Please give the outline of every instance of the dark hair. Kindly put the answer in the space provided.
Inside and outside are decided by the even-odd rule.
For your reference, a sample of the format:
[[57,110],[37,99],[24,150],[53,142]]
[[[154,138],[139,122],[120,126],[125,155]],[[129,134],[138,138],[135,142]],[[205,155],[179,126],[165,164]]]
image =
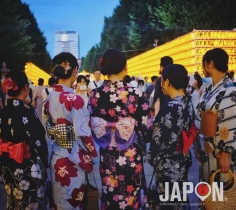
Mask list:
[[198,89],[199,88],[202,86],[203,82],[201,76],[200,77],[199,73],[195,72],[194,77],[194,78],[197,82]]
[[121,50],[115,49],[108,49],[104,54],[100,63],[101,67],[101,73],[104,75],[118,74],[119,73],[123,70],[126,64],[126,59],[125,54],[120,51]]
[[44,83],[44,79],[43,78],[39,78],[38,81],[38,85],[42,86]]
[[160,66],[162,66],[164,68],[169,65],[172,64],[173,64],[173,59],[169,56],[165,56],[161,58],[160,61]]
[[155,76],[152,76],[151,79],[152,83],[153,82],[159,77]]
[[50,86],[54,86],[52,85],[56,84],[56,79],[52,77],[48,79],[48,85]]
[[125,83],[130,83],[132,80],[130,76],[128,75],[126,75],[123,79]]
[[133,82],[135,80],[135,76],[132,76],[131,80],[132,79]]
[[206,69],[205,66],[205,61],[209,64],[212,60],[213,62],[215,67],[218,71],[222,72],[226,72],[228,69],[228,63],[229,57],[225,50],[224,50],[220,48],[214,48],[214,49],[207,51],[203,57],[202,62],[204,69]]
[[85,81],[87,86],[89,82],[86,77],[87,76],[81,75],[80,74],[77,78],[77,83],[81,82],[83,78]]
[[[57,55],[53,58],[53,69],[52,69],[54,76],[60,79],[67,79],[71,76],[74,69],[75,68],[79,66],[77,60],[74,55],[70,54],[72,53],[63,52]],[[68,70],[65,68],[67,65],[68,69]],[[64,68],[63,66],[64,64]]]
[[231,80],[234,76],[234,71],[229,71],[231,72],[227,72],[226,74]]
[[7,93],[10,96],[19,96],[20,92],[25,86],[25,85],[30,83],[28,83],[28,79],[26,75],[26,74],[20,71],[15,70],[11,70],[6,76],[5,78],[11,78],[15,83],[15,84],[18,88],[17,90],[9,89]]
[[163,69],[162,74],[163,80],[164,80],[168,79],[170,83],[174,88],[178,90],[179,89],[186,89],[189,83],[189,80],[188,73],[184,66],[183,66],[179,64],[170,64],[165,68]]
[[101,69],[100,68],[96,68],[93,72],[94,74],[96,71],[100,71],[101,73]]
[[144,81],[142,80],[138,80],[138,86],[144,86]]

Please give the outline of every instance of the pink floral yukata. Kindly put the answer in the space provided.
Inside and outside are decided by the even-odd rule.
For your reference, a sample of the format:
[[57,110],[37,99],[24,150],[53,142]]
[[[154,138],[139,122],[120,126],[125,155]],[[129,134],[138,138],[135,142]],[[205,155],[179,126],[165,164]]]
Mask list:
[[[78,210],[82,209],[85,184],[85,171],[90,172],[93,170],[93,164],[91,156],[96,157],[97,155],[91,135],[91,130],[89,126],[89,113],[81,97],[74,94],[72,89],[63,85],[55,85],[54,90],[48,97],[45,106],[52,128],[49,129],[47,125],[48,133],[54,130],[54,137],[56,141],[53,145],[51,163],[51,169],[53,189],[54,205],[54,209],[61,210],[70,210],[68,209]],[[64,126],[66,126],[67,133],[60,130]],[[65,138],[62,137],[65,133]],[[72,133],[74,135],[68,135]]]
[[102,182],[102,209],[122,209],[129,210],[138,209],[147,205],[146,188],[146,184],[143,167],[143,159],[139,140],[146,132],[147,116],[149,111],[148,109],[148,105],[142,96],[142,92],[138,89],[129,86],[122,81],[113,83],[109,81],[105,81],[102,86],[92,91],[90,95],[91,111],[92,116],[91,119],[92,134],[94,139],[100,146],[100,171]]

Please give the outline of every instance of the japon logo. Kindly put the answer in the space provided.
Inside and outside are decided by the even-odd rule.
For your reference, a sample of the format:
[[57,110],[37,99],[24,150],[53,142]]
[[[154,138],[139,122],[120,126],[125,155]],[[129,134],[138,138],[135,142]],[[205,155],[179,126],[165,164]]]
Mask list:
[[[199,182],[195,187],[195,193],[203,202],[211,193],[212,195],[212,201],[224,201],[224,200],[223,191],[224,193],[223,186],[223,182],[220,182],[220,187],[218,187],[218,183],[216,182],[212,182],[212,186],[205,182]],[[187,203],[187,194],[193,193],[193,183],[191,182],[183,182],[183,196],[181,199],[180,187],[179,189],[179,184],[178,182],[174,182],[172,192],[170,192],[168,191],[169,187],[169,182],[165,182],[165,195],[160,195],[159,197],[160,201],[164,202],[168,201],[168,200],[172,201],[176,201],[176,199],[179,201],[186,201]],[[216,199],[216,194],[217,196],[218,199]],[[169,195],[170,195],[170,199],[169,199]]]

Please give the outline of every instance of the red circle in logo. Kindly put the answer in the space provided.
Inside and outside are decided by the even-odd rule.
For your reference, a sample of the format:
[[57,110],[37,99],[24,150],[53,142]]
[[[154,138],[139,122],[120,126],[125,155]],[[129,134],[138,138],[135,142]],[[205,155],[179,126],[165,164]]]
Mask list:
[[199,184],[197,188],[197,193],[201,196],[206,196],[209,192],[209,186],[205,184]]

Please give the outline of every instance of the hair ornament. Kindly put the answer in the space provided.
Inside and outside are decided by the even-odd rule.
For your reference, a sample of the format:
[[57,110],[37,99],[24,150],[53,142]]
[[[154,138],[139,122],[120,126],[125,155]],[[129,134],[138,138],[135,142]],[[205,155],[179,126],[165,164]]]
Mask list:
[[104,58],[100,58],[99,65],[101,67],[103,59]]
[[62,64],[56,64],[52,70],[52,71],[59,66],[63,67],[65,70],[65,74],[67,74],[67,71],[71,69],[73,67],[71,67],[69,62],[68,61],[67,59],[66,61],[61,63]]
[[14,81],[9,77],[10,78],[5,78],[3,82],[3,90],[7,95],[8,91],[8,90],[12,89],[13,90],[18,90],[18,86],[16,85],[15,81]]

